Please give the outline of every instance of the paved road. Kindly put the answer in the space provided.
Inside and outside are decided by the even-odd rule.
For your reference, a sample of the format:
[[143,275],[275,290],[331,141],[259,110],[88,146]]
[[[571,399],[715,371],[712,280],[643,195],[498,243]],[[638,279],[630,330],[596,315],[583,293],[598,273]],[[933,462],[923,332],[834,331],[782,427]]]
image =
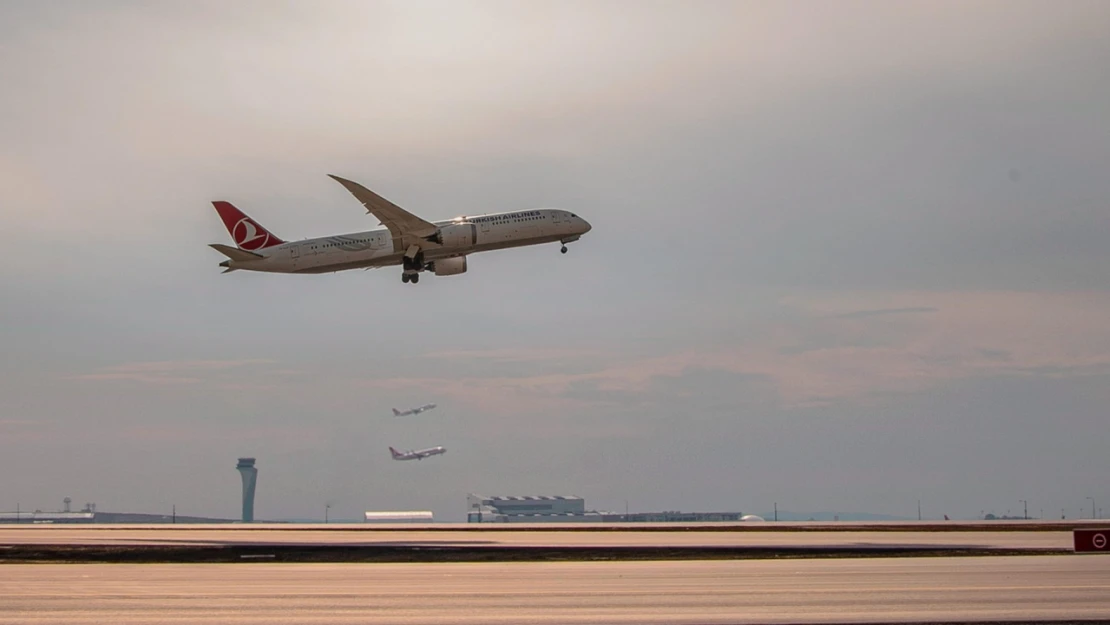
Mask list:
[[0,623],[74,624],[171,622],[180,624],[383,623],[475,624],[508,623],[698,623],[1052,620],[1110,617],[1110,556],[1056,556],[760,561],[413,564],[344,564],[0,565]]
[[561,531],[532,532],[496,530],[469,531],[464,529],[433,531],[417,529],[369,529],[366,525],[332,526],[327,530],[318,524],[305,526],[272,526],[256,528],[240,525],[167,525],[145,526],[119,525],[23,525],[0,525],[0,545],[38,544],[61,545],[229,545],[270,544],[461,546],[587,546],[610,547],[643,546],[690,546],[813,547],[924,546],[992,549],[1070,549],[1073,545],[1071,531],[941,532],[901,531],[818,531],[796,532],[750,531]]

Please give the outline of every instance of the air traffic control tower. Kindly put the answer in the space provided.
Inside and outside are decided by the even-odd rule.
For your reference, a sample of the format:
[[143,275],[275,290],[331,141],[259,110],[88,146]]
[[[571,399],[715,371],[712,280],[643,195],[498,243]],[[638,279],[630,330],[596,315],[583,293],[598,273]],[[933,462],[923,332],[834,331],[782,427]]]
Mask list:
[[240,472],[242,480],[242,522],[253,522],[254,516],[254,504],[255,490],[258,470],[255,467],[255,458],[239,458],[236,469]]

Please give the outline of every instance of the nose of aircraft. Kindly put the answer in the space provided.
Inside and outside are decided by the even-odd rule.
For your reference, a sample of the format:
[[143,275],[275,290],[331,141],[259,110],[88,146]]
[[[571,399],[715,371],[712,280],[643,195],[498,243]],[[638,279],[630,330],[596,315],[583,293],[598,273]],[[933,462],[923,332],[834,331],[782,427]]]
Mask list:
[[585,219],[579,218],[581,222],[582,230],[582,234],[587,233],[592,230],[592,225],[587,221]]

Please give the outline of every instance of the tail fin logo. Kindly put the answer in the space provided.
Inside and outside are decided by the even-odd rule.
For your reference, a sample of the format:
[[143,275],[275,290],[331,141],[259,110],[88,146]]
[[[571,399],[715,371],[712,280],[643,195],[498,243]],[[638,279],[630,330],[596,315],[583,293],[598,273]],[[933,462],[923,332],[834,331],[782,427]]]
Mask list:
[[271,233],[264,227],[227,201],[213,201],[213,205],[238,248],[247,251],[254,251],[284,243],[281,239]]
[[261,229],[248,217],[243,217],[234,226],[232,230],[232,235],[238,247],[245,250],[252,251],[267,247],[270,239],[270,235],[265,229]]

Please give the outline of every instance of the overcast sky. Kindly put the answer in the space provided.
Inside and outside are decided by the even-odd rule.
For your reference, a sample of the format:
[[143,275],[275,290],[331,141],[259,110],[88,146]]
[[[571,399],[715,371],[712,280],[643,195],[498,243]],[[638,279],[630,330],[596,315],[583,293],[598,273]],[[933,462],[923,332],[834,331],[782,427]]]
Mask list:
[[[358,518],[364,510],[430,509],[442,520],[463,521],[466,494],[581,494],[594,509],[630,510],[830,510],[915,515],[973,518],[990,511],[1077,515],[1091,496],[1110,513],[1110,74],[1110,4],[1103,2],[420,2],[242,2],[0,2],[0,225],[5,247],[0,282],[0,509],[59,509],[64,496],[109,510],[237,517],[239,509],[238,455],[258,457],[258,518],[333,517]],[[352,178],[425,218],[552,206],[575,211],[595,227],[563,257],[556,244],[476,255],[467,274],[403,285],[395,269],[308,276],[220,273],[221,256],[206,245],[231,241],[209,202],[228,199],[286,240],[363,230],[377,225],[328,173]],[[448,454],[418,463],[392,462],[388,447],[447,446]],[[439,409],[397,420],[389,410],[430,402]]]

